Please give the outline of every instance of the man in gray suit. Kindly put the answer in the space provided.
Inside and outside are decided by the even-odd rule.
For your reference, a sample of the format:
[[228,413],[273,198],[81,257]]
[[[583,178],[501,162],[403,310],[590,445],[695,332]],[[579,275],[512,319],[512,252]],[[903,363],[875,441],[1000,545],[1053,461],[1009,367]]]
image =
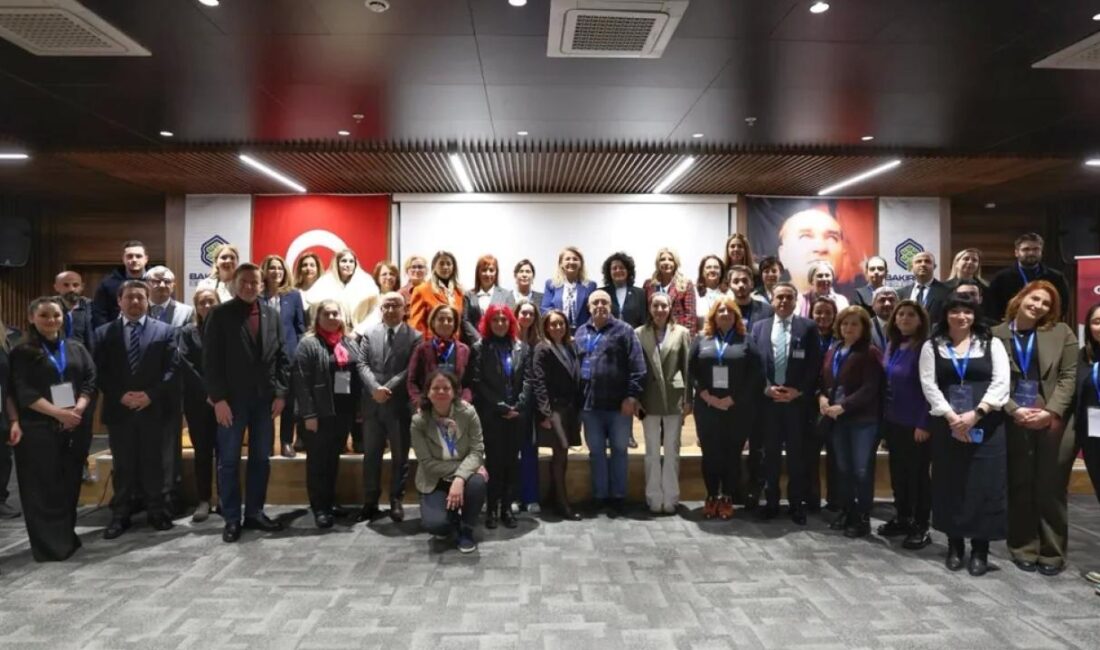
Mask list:
[[399,523],[404,517],[402,502],[407,475],[410,438],[411,414],[406,386],[407,369],[412,352],[421,341],[421,334],[404,322],[406,306],[401,293],[389,292],[379,297],[383,323],[372,326],[360,340],[360,363],[358,367],[364,392],[363,461],[365,500],[357,520],[369,522],[380,514],[378,504],[381,494],[382,455],[387,441],[391,452],[390,519]]
[[151,288],[149,316],[155,319],[170,325],[177,330],[192,320],[194,308],[187,304],[176,301],[173,297],[175,286],[175,277],[173,272],[165,266],[155,266],[147,272],[146,279]]

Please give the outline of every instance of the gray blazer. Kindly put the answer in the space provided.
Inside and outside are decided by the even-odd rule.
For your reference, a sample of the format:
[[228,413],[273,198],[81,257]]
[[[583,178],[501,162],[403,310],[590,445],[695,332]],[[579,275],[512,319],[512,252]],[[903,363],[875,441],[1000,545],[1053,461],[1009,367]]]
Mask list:
[[[162,313],[155,319],[170,325],[173,329],[177,329],[181,328],[192,320],[194,311],[193,307],[184,303],[179,302],[172,298],[169,298]],[[151,303],[149,313],[151,318],[155,307]]]
[[[422,339],[421,333],[403,322],[395,328],[393,344],[389,350],[385,350],[385,343],[387,326],[383,323],[371,326],[359,340],[359,362],[357,368],[364,393],[362,401],[365,410],[407,408],[409,398],[406,387],[406,383],[409,361],[413,351]],[[393,395],[385,404],[377,404],[370,395],[380,387],[387,387]]]
[[451,417],[457,425],[456,446],[457,459],[445,458],[435,419],[432,414],[419,411],[413,415],[410,436],[417,462],[415,485],[418,491],[424,494],[434,492],[440,480],[458,477],[466,480],[483,465],[484,447],[481,423],[473,406],[456,398],[452,405]]
[[[483,314],[480,308],[476,293],[476,289],[471,288],[465,292],[464,296],[465,304],[463,316],[467,322],[476,329],[479,324]],[[515,299],[512,291],[496,286],[493,290],[490,299],[490,305],[504,305],[511,309],[515,307]]]
[[[330,367],[330,354],[325,344],[314,335],[308,335],[299,342],[292,368],[292,386],[297,405],[297,416],[304,419],[335,416],[334,390],[332,373]],[[347,369],[354,373],[361,364],[357,352],[355,343],[345,335],[343,343],[348,350],[351,358]]]

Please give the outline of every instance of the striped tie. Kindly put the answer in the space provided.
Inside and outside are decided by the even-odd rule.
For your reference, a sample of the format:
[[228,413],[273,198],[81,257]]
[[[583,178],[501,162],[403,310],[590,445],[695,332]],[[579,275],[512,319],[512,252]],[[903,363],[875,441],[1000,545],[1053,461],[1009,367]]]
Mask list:
[[128,350],[127,350],[130,367],[132,371],[136,371],[140,360],[141,353],[140,349],[141,327],[140,321],[134,321],[127,324],[130,328],[129,341]]

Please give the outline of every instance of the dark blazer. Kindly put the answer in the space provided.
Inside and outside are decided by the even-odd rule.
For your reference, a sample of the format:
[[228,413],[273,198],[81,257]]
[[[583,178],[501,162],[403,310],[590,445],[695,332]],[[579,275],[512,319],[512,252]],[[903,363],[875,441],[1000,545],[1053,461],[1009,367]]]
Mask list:
[[[1091,374],[1093,365],[1088,361],[1088,348],[1083,348],[1078,352],[1075,383],[1074,418],[1073,427],[1078,445],[1084,445],[1089,438],[1089,433],[1087,417],[1087,409],[1091,406],[1099,406]],[[1095,489],[1100,493],[1100,488]]]
[[[102,421],[108,425],[119,424],[137,415],[157,421],[168,407],[178,363],[176,337],[172,327],[147,316],[140,340],[141,355],[136,371],[130,367],[126,340],[129,334],[125,319],[117,319],[96,329],[94,351],[99,387],[104,397],[103,402]],[[131,391],[144,391],[151,400],[151,405],[138,413],[119,403],[123,394]]]
[[301,294],[297,289],[279,295],[279,317],[283,332],[287,358],[293,360],[295,357],[298,344],[305,334],[307,326],[305,310]]
[[[292,367],[292,385],[296,403],[296,415],[302,419],[331,417],[336,414],[334,394],[334,381],[331,364],[331,353],[325,343],[315,336],[307,336],[299,343]],[[344,336],[342,342],[349,354],[349,362],[346,368],[354,378],[358,375],[358,366],[361,362],[358,347],[348,336]],[[350,394],[355,395],[356,383],[354,379]]]
[[852,293],[852,299],[850,304],[859,306],[865,309],[873,319],[874,315],[872,306],[874,289],[868,284],[856,288]]
[[[1074,396],[1078,350],[1077,337],[1067,324],[1058,322],[1050,329],[1036,330],[1035,355],[1031,363],[1038,364],[1039,378],[1039,394],[1042,400],[1042,408],[1051,412],[1062,418],[1069,418]],[[1011,416],[1020,406],[1012,399],[1012,391],[1022,376],[1013,343],[1013,335],[1008,323],[1000,323],[992,329],[992,334],[1001,340],[1009,357],[1011,375],[1009,400],[1003,409]]]
[[128,277],[127,270],[124,266],[118,266],[109,274],[102,279],[94,294],[92,305],[92,319],[93,329],[119,318],[120,310],[118,303],[118,289],[127,279],[142,279]]
[[647,314],[646,295],[642,288],[632,285],[628,287],[623,306],[619,304],[614,285],[607,285],[599,289],[607,292],[611,298],[611,311],[613,316],[628,323],[633,329],[645,324]]
[[[576,287],[576,317],[571,323],[571,329],[575,329],[589,320],[590,316],[587,303],[589,295],[596,290],[596,284],[590,281],[586,283],[578,283]],[[553,284],[553,280],[546,280],[540,311],[544,313],[551,309],[564,310],[563,304],[565,291],[564,286],[557,286]]]
[[193,402],[204,402],[207,397],[205,382],[203,378],[202,341],[202,330],[194,323],[187,323],[177,333],[177,346],[179,361],[177,373],[182,382],[184,389],[184,399]]
[[[30,425],[57,425],[57,420],[28,407],[39,399],[51,400],[51,387],[59,382],[58,371],[38,344],[23,343],[12,349],[10,355],[12,396],[15,400],[24,430]],[[62,379],[73,384],[75,397],[85,396],[92,399],[96,392],[96,367],[90,352],[76,340],[63,341],[66,347],[67,364]],[[84,424],[94,416],[90,407],[84,414]]]
[[579,404],[580,378],[580,369],[574,345],[566,345],[563,350],[556,347],[548,341],[542,341],[535,346],[532,356],[531,371],[531,385],[537,411],[543,418],[550,418],[554,409],[577,409]]
[[259,341],[253,341],[248,329],[248,321],[251,305],[238,298],[234,298],[212,309],[206,319],[203,336],[203,366],[208,395],[213,402],[253,396],[263,399],[286,398],[289,391],[290,362],[285,350],[285,341],[278,316],[272,308],[259,299],[260,310]]
[[[944,304],[952,291],[944,283],[934,279],[929,285],[925,300],[925,307],[933,327],[940,322]],[[898,290],[898,300],[916,299],[916,283],[912,282]]]
[[[438,367],[439,363],[433,344],[433,339],[421,341],[414,349],[410,357],[406,380],[406,387],[411,408],[414,413],[418,410],[422,392],[427,388],[424,384],[429,374]],[[473,372],[466,372],[471,364],[472,348],[460,341],[456,341],[456,348],[454,352],[454,358],[455,370],[462,388],[460,398],[468,403],[472,404],[473,400],[471,389]]]
[[[528,295],[525,299],[529,302],[540,308],[541,313],[541,306],[544,294],[541,292],[536,291],[532,289]],[[512,295],[513,301],[516,301],[515,293],[514,292],[510,292]]]
[[1061,299],[1062,311],[1060,317],[1064,319],[1070,307],[1072,298],[1065,275],[1061,272],[1042,264],[1036,269],[1026,270],[1021,276],[1021,269],[1014,261],[1010,266],[999,271],[990,281],[988,290],[984,293],[983,304],[989,317],[995,322],[1003,321],[1009,301],[1026,285],[1025,276],[1028,282],[1041,279],[1051,282],[1058,292]]
[[[826,352],[821,369],[821,393],[828,397],[831,404],[838,404],[843,407],[844,412],[839,419],[847,421],[852,420],[874,420],[880,418],[882,389],[885,380],[882,353],[877,347],[869,344],[856,344],[848,355],[839,371],[839,378],[832,375],[832,363],[837,349],[835,345]],[[838,385],[843,388],[843,398],[838,402],[834,401],[833,388]]]
[[[365,410],[370,411],[377,409],[407,409],[409,401],[407,389],[407,378],[411,355],[422,339],[421,333],[403,322],[395,330],[393,343],[389,351],[384,350],[387,326],[383,324],[377,324],[369,328],[359,341],[359,355],[361,363],[357,367],[361,384],[364,391],[361,401]],[[387,387],[393,395],[385,404],[378,404],[372,397],[372,393],[380,387]]]
[[93,323],[93,315],[91,302],[85,298],[81,297],[73,308],[65,313],[63,330],[65,338],[74,338],[82,343],[87,350],[94,351],[94,341],[95,327]]
[[[818,331],[815,323],[811,320],[797,316],[792,316],[788,359],[785,385],[796,388],[805,395],[811,396],[814,392],[820,372],[822,356]],[[775,385],[775,374],[774,355],[771,340],[774,318],[756,322],[752,330],[753,348],[760,358],[767,385]]]
[[[479,326],[483,314],[480,308],[476,293],[476,289],[469,289],[463,297],[465,303],[463,316],[468,323],[476,330]],[[498,286],[493,289],[490,301],[490,305],[505,305],[510,309],[514,307],[515,303],[514,297],[511,291]]]
[[[772,318],[774,315],[774,309],[769,303],[754,299],[750,315],[746,320],[746,329],[751,332],[752,326],[759,321]],[[741,316],[745,317],[743,311]]]
[[530,363],[531,351],[528,345],[521,341],[514,342],[511,351],[513,372],[510,380],[505,376],[503,363],[493,347],[485,338],[474,345],[474,357],[477,362],[474,368],[474,403],[480,412],[502,415],[513,409],[522,412],[527,408],[529,372],[528,367]]

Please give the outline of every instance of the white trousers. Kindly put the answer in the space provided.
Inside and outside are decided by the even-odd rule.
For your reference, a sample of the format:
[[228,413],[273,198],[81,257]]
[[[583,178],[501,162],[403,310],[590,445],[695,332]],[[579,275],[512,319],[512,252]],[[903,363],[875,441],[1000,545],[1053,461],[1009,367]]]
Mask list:
[[684,417],[677,415],[648,415],[642,420],[645,442],[645,457],[646,501],[651,511],[673,513],[679,501],[679,472],[681,432]]

